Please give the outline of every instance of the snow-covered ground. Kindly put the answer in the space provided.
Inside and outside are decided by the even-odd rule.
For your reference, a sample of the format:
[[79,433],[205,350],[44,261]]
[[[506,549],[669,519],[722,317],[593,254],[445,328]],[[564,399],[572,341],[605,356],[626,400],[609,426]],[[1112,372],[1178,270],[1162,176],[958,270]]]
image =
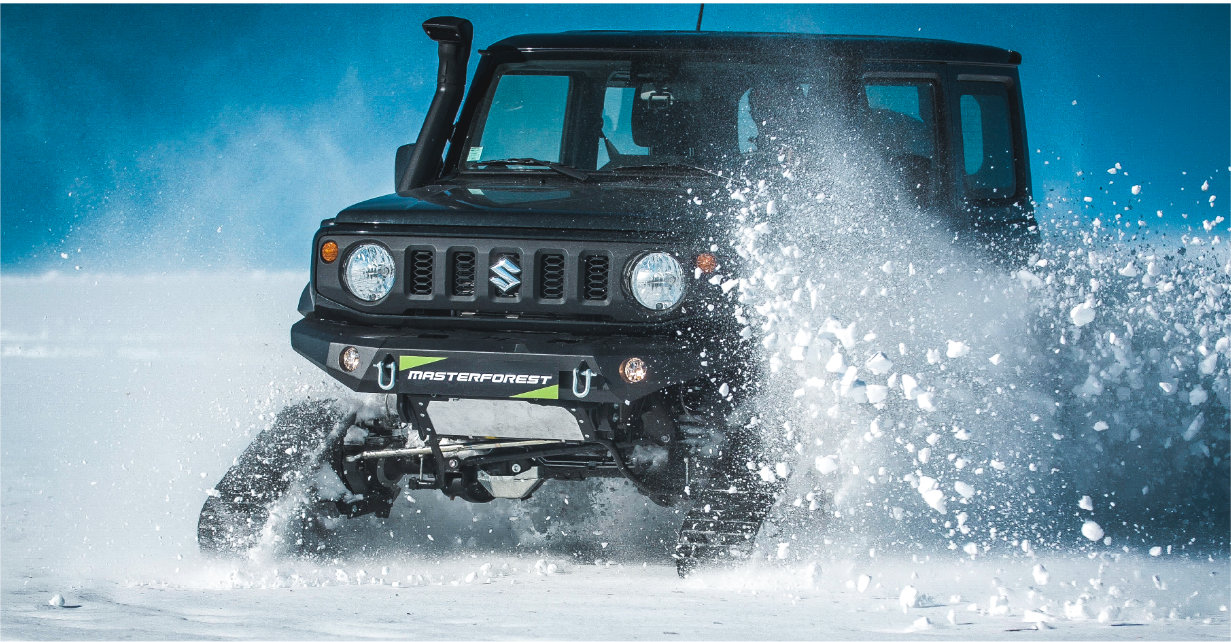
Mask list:
[[[1038,509],[1051,545],[1023,545],[1020,524],[1004,526],[1016,540],[978,531],[954,537],[937,512],[910,480],[880,486],[885,506],[899,506],[901,521],[878,521],[849,505],[853,496],[873,504],[875,486],[857,489],[848,477],[837,514],[801,521],[789,496],[762,536],[760,558],[739,569],[678,579],[667,555],[680,515],[648,504],[622,482],[549,486],[527,502],[471,505],[422,494],[400,502],[388,523],[368,518],[347,524],[353,553],[309,561],[260,552],[242,563],[204,559],[195,551],[195,521],[206,492],[250,439],[287,400],[341,392],[289,350],[287,333],[305,277],[300,274],[179,274],[146,276],[70,274],[0,278],[0,525],[0,631],[6,638],[622,638],[987,638],[1018,630],[1042,638],[1227,639],[1230,568],[1222,524],[1191,526],[1191,536],[1173,524],[1128,526],[1136,514],[1117,516],[1098,495],[1093,514],[1056,490],[1056,510]],[[949,505],[991,522],[1000,514],[946,482]],[[1082,516],[1092,514],[1115,540],[1109,545],[1081,537]],[[821,484],[845,474],[819,463],[799,484]],[[898,537],[867,530],[897,523]],[[851,466],[835,448],[833,465]]]

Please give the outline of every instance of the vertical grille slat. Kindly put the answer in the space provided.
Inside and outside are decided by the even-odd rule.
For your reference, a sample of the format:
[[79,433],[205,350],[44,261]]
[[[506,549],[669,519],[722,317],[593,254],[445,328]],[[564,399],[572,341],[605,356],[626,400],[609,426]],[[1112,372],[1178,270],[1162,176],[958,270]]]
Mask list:
[[434,252],[430,250],[415,250],[411,252],[409,285],[411,295],[431,295],[433,291],[434,263]]
[[605,254],[591,254],[583,258],[582,272],[583,298],[589,301],[602,301],[608,299],[608,286],[610,266],[610,258]]
[[473,296],[475,292],[476,270],[476,262],[475,253],[471,251],[457,251],[452,254],[451,265],[452,270],[450,290],[453,296]]
[[558,300],[564,298],[565,288],[565,256],[560,253],[545,253],[539,256],[538,296],[542,299]]

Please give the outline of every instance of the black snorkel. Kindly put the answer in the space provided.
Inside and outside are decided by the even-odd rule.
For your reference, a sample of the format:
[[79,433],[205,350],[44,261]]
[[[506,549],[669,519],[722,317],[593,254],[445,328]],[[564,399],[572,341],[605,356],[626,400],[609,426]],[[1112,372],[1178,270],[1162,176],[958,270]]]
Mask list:
[[416,142],[398,147],[395,165],[395,187],[397,195],[406,196],[410,191],[429,183],[439,172],[442,155],[465,91],[467,65],[470,53],[473,31],[472,25],[468,20],[454,17],[436,17],[423,22],[423,29],[430,38],[438,43],[439,66],[436,91]]

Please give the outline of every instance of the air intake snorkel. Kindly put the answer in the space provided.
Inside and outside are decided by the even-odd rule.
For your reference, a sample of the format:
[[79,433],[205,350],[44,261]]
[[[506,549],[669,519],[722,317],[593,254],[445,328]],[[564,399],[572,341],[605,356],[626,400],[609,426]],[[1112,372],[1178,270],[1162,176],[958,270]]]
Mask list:
[[469,20],[453,17],[436,17],[423,22],[423,29],[430,38],[438,43],[439,66],[436,91],[416,143],[399,147],[395,166],[395,187],[398,195],[405,196],[413,189],[429,183],[438,173],[443,152],[464,94],[468,61],[471,47],[473,28]]

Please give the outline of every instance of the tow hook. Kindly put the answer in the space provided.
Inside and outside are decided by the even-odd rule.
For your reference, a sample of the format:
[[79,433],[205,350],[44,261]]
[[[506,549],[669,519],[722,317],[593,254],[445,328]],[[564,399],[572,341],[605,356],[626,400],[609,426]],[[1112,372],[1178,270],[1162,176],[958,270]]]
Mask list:
[[[384,360],[376,365],[378,372],[378,386],[383,390],[389,391],[394,388],[396,381],[396,365],[392,356],[387,356]],[[385,380],[386,371],[388,374],[388,381]]]
[[[584,398],[590,393],[591,387],[591,380],[594,374],[584,363],[573,369],[572,376],[572,392],[575,397],[580,398]],[[584,379],[584,387],[579,389],[579,380]]]

